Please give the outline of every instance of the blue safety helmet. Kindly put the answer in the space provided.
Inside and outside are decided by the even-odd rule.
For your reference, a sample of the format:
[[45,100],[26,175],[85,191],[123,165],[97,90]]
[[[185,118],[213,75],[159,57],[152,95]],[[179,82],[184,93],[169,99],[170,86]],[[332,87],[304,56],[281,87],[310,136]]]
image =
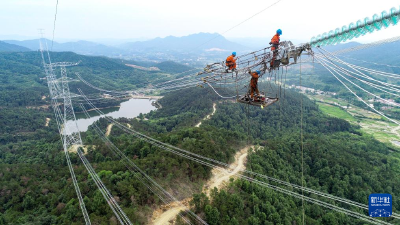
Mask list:
[[260,74],[260,71],[258,70],[255,71],[257,72],[255,73]]
[[236,56],[236,52],[232,52],[232,55],[235,56]]
[[277,34],[282,35],[282,31],[283,30],[279,29],[277,30]]

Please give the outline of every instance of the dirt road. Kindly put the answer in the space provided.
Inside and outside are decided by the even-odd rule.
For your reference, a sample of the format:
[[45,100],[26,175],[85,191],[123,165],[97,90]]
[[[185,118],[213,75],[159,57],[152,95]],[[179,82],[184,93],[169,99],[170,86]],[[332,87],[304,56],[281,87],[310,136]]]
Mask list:
[[46,121],[45,126],[48,127],[49,125],[49,123],[51,119],[50,118],[46,118]]
[[106,134],[105,134],[107,138],[110,134],[112,129],[112,128],[114,124],[109,124],[107,127]]
[[202,123],[202,121],[210,119],[212,115],[213,116],[215,114],[216,110],[216,103],[213,103],[213,111],[212,113],[208,115],[204,118],[196,125],[195,126],[195,127],[199,127]]
[[[236,153],[234,158],[235,158],[234,162],[230,166],[231,170],[229,172],[228,170],[222,171],[214,168],[212,171],[212,177],[207,183],[203,189],[203,192],[209,196],[211,190],[215,187],[219,189],[223,187],[229,180],[233,176],[239,172],[240,170],[245,169],[245,165],[247,157],[247,153],[249,148],[254,148],[254,146],[246,146]],[[189,203],[191,199],[190,198],[184,200],[180,202],[176,202],[172,203],[172,207],[163,206],[158,210],[153,213],[153,218],[152,220],[154,225],[174,224],[176,216],[178,215],[180,211],[185,209],[189,207]]]
[[212,177],[207,183],[203,189],[204,192],[209,196],[211,190],[215,187],[219,189],[225,185],[225,183],[229,181],[229,179],[243,169],[245,169],[245,165],[247,157],[247,153],[249,148],[254,148],[254,146],[247,146],[238,151],[235,155],[235,161],[230,165],[231,171],[231,172],[227,171],[223,171],[215,168],[212,171]]

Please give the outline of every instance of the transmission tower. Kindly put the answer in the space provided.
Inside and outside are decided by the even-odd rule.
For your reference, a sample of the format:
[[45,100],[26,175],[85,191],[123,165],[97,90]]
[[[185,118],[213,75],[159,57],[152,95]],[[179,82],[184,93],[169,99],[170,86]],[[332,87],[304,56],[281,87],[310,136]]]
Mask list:
[[[86,225],[90,225],[91,223],[82,196],[70,159],[68,150],[73,146],[81,146],[82,142],[80,134],[78,129],[70,95],[66,69],[67,66],[78,65],[75,63],[51,63],[49,52],[46,43],[46,53],[45,55],[42,40],[40,40],[40,49],[43,65],[45,70],[51,101],[52,107],[54,111],[57,124],[67,162],[79,202]],[[54,67],[61,67],[61,88],[54,71]],[[59,98],[63,99],[64,110],[62,112],[60,108]],[[48,62],[46,64],[46,57]]]

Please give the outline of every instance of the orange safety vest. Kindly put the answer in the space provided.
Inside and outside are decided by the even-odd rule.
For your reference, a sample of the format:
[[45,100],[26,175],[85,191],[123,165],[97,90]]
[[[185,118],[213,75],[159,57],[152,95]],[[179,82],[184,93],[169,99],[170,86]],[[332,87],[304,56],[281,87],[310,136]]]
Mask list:
[[280,41],[280,36],[277,34],[276,34],[272,37],[271,42],[272,46],[273,45],[271,48],[271,50],[275,50],[279,45]]
[[252,76],[250,84],[251,87],[256,88],[257,86],[259,75],[255,72],[254,72],[250,75]]
[[228,66],[233,65],[237,62],[236,61],[233,55],[229,55],[231,56],[228,56],[226,60],[226,65]]

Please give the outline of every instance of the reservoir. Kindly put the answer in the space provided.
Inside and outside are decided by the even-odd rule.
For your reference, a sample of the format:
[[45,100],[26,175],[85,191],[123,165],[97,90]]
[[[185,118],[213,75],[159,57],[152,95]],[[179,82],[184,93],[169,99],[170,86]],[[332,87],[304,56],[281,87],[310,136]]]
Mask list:
[[[104,114],[111,117],[115,119],[121,118],[123,117],[131,119],[137,117],[140,113],[144,114],[148,113],[152,110],[157,109],[151,105],[152,100],[146,99],[131,99],[121,103],[120,107],[113,107],[104,109],[100,109]],[[90,119],[87,119],[84,113],[76,113],[77,124],[80,132],[84,132],[87,131],[88,127],[98,120],[105,116],[100,116],[97,112],[93,110],[94,111],[89,111]],[[84,105],[87,110],[92,110],[88,105]],[[67,126],[73,125],[68,122]],[[76,108],[80,106],[75,105]],[[76,131],[71,131],[74,132]]]

